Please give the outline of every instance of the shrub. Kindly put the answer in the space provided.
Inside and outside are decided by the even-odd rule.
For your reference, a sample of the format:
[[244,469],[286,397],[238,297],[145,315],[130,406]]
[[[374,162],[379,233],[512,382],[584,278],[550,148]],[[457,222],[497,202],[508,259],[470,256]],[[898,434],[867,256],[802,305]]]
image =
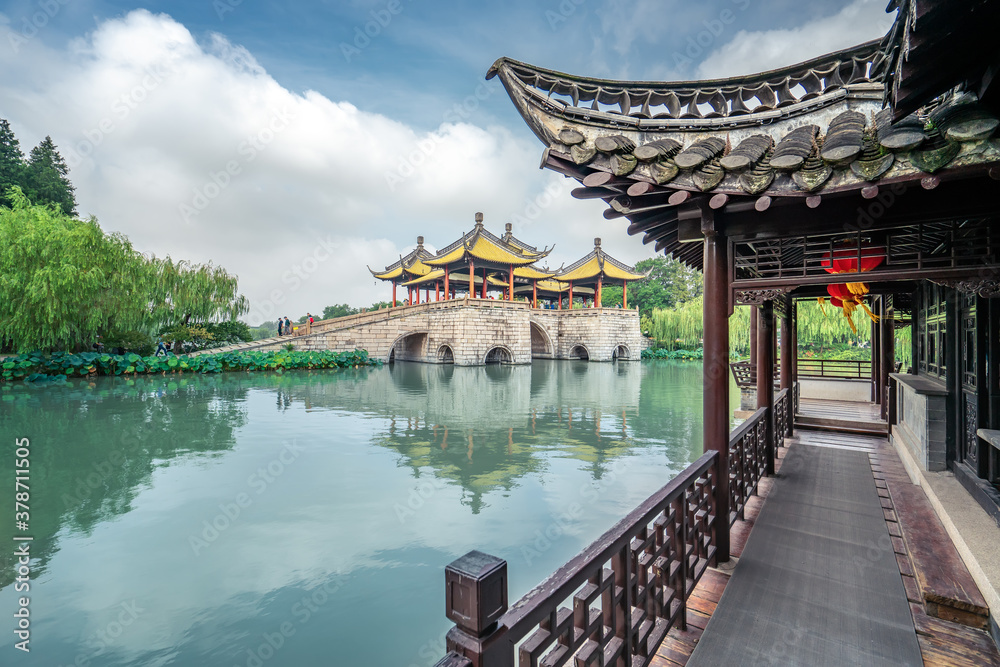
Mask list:
[[123,355],[89,352],[75,354],[64,352],[49,355],[38,352],[9,357],[0,364],[0,379],[7,381],[18,380],[35,381],[54,380],[92,375],[125,375],[163,373],[216,373],[226,371],[252,371],[342,368],[369,365],[381,365],[381,361],[370,359],[366,350],[356,350],[349,352],[285,352],[235,351],[191,357],[163,356],[143,356],[133,353]]

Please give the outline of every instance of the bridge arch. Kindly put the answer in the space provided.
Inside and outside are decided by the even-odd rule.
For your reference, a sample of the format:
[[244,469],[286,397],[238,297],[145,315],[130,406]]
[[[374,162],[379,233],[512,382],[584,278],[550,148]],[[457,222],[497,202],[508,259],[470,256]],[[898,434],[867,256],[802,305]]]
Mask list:
[[590,353],[586,346],[581,343],[578,343],[571,348],[569,355],[571,359],[588,360],[590,359]]
[[509,348],[503,345],[495,345],[488,350],[484,358],[483,364],[511,364],[514,362],[514,358]]
[[632,360],[631,352],[628,346],[624,344],[618,344],[612,354],[612,360]]
[[437,362],[443,364],[454,364],[454,353],[450,344],[442,344],[437,351]]
[[427,356],[427,346],[428,332],[421,332],[407,332],[402,334],[393,342],[388,355],[387,361],[391,363],[397,361],[425,361]]
[[550,358],[553,354],[553,348],[550,336],[543,326],[530,319],[529,324],[530,334],[531,352],[532,358],[545,356]]

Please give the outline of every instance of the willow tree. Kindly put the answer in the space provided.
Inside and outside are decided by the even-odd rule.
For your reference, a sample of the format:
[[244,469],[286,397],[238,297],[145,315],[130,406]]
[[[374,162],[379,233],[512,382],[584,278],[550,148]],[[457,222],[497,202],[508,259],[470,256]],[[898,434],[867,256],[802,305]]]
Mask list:
[[54,207],[31,205],[19,188],[11,188],[6,195],[14,207],[0,207],[0,344],[20,352],[38,349],[70,349],[88,346],[99,337],[117,331],[135,330],[148,332],[175,322],[177,318],[205,321],[219,317],[233,318],[247,311],[246,299],[237,293],[237,279],[220,268],[148,257],[135,250],[125,235],[104,233],[95,219],[79,220],[65,215]]

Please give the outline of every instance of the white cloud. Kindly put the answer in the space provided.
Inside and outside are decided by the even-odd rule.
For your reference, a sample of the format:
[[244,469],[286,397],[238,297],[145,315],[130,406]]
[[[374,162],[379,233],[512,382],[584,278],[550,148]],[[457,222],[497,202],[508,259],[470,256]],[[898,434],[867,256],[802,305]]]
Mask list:
[[276,290],[281,302],[271,314],[294,316],[335,303],[367,304],[388,298],[389,286],[372,279],[366,268],[388,265],[421,233],[430,245],[443,246],[471,227],[475,211],[485,211],[487,226],[497,232],[515,215],[515,233],[534,245],[559,244],[554,263],[571,262],[591,249],[594,235],[604,235],[607,250],[630,263],[652,254],[649,248],[622,234],[623,224],[603,221],[600,202],[572,200],[564,188],[540,211],[530,208],[549,184],[564,178],[534,169],[541,147],[523,132],[516,136],[505,128],[476,126],[478,100],[503,92],[495,81],[469,92],[463,107],[442,111],[443,123],[431,133],[420,133],[405,123],[311,91],[295,94],[271,78],[247,50],[213,34],[202,43],[170,16],[137,10],[119,19],[104,21],[91,33],[56,50],[32,39],[16,53],[0,49],[0,116],[8,118],[26,146],[50,133],[71,165],[81,214],[95,214],[106,230],[125,232],[140,250],[200,262],[211,261],[240,276],[241,289],[253,303],[253,323],[262,318]]
[[887,33],[896,15],[885,14],[885,0],[856,0],[834,15],[818,19],[794,28],[750,32],[742,30],[730,41],[708,55],[698,68],[698,78],[718,78],[757,73],[786,66],[881,37]]

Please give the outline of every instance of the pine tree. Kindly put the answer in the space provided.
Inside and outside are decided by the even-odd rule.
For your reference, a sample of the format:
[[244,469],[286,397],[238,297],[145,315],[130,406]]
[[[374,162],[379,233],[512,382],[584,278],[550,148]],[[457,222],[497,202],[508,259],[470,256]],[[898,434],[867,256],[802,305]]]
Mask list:
[[69,215],[76,215],[75,189],[68,177],[68,166],[58,151],[51,137],[47,136],[40,144],[31,150],[25,172],[25,192],[33,204],[58,204],[63,212]]
[[23,186],[23,182],[25,167],[24,157],[17,139],[10,127],[9,122],[5,119],[0,118],[0,206],[12,207],[12,203],[5,195],[7,189],[13,186]]

